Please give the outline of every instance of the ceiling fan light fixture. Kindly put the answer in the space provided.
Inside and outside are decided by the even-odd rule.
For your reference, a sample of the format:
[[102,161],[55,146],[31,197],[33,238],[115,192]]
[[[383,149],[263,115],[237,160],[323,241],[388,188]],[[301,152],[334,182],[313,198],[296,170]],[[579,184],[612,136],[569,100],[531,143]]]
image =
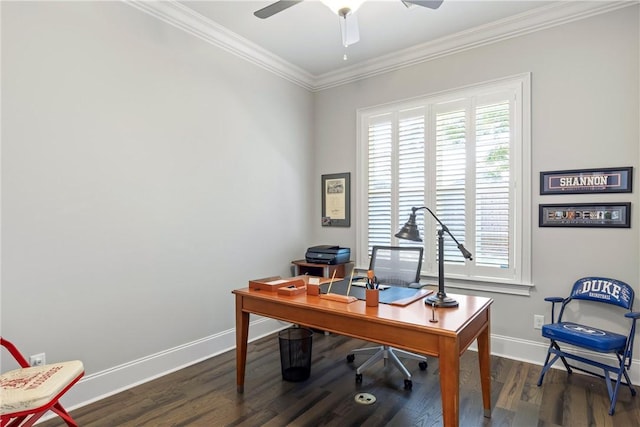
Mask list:
[[365,0],[320,0],[325,5],[337,15],[343,17],[348,14],[353,13],[363,4]]
[[346,14],[341,16],[340,20],[340,24],[342,39],[342,43],[345,48],[359,41],[359,32],[358,21],[355,15],[351,14]]

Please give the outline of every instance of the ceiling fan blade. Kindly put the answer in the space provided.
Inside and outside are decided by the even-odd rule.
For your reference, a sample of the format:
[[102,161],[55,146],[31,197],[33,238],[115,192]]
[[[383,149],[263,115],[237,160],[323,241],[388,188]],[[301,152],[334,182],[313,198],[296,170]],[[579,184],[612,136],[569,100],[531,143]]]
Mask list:
[[346,47],[355,43],[359,41],[359,30],[357,17],[354,13],[350,13],[340,18],[340,24],[342,36],[343,45]]
[[294,5],[303,1],[304,0],[280,0],[265,7],[255,12],[254,11],[254,15],[259,18],[263,19],[267,18],[288,8]]
[[419,0],[415,1],[411,0],[401,0],[405,5],[405,6],[409,7],[409,4],[414,4],[419,6],[426,7],[431,9],[435,9],[439,8],[443,1],[444,0]]

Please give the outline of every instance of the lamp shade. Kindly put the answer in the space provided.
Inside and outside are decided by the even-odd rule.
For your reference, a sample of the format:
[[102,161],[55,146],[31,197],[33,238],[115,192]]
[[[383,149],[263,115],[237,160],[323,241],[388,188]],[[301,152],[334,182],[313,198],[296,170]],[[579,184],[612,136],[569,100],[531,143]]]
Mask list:
[[418,228],[416,222],[416,216],[415,211],[410,215],[409,220],[405,224],[400,230],[399,232],[395,234],[395,237],[402,239],[414,241],[418,242],[422,242]]

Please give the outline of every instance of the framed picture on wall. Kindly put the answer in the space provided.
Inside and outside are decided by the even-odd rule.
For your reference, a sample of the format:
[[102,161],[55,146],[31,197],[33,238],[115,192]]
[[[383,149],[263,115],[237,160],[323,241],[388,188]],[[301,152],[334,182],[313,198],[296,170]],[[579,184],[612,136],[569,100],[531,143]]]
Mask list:
[[329,174],[321,176],[322,188],[322,211],[321,215],[322,221],[322,226],[350,227],[350,173],[339,173],[337,174]]
[[563,194],[607,193],[623,193],[632,191],[632,183],[633,167],[620,167],[616,168],[584,169],[557,171],[540,172],[540,195]]
[[618,228],[630,228],[630,213],[631,203],[627,202],[621,203],[590,203],[568,204],[539,204],[539,227],[595,227]]

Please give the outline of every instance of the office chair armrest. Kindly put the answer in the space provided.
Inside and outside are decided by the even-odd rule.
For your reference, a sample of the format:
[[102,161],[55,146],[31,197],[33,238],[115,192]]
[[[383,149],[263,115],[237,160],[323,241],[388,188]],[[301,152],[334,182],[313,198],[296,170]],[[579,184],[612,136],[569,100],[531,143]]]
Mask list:
[[630,318],[635,320],[640,318],[640,312],[629,312],[624,314],[625,317]]
[[407,287],[415,289],[420,289],[427,285],[422,284],[418,282],[412,282],[414,283],[410,283]]

